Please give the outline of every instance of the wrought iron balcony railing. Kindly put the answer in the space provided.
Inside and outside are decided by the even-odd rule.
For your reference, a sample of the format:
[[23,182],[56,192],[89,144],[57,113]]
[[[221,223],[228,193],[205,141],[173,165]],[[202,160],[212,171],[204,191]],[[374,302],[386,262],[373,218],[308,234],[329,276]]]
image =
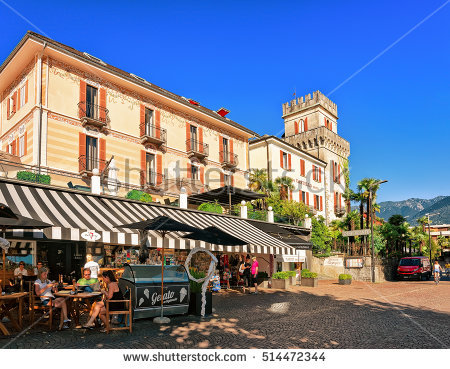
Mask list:
[[232,153],[228,151],[221,151],[220,154],[220,161],[222,165],[223,166],[227,167],[232,168],[236,167],[238,164],[238,158],[237,154]]
[[196,156],[202,158],[207,157],[209,154],[209,145],[198,141],[193,139],[191,139],[186,141],[186,146],[187,152],[189,157],[194,156]]
[[140,126],[141,139],[141,143],[145,145],[146,144],[154,144],[158,145],[165,144],[167,135],[166,129],[161,128],[151,124],[142,123]]
[[96,126],[103,127],[107,124],[109,118],[108,116],[109,112],[107,108],[85,101],[78,102],[79,114],[79,118],[82,120],[84,124],[91,124]]

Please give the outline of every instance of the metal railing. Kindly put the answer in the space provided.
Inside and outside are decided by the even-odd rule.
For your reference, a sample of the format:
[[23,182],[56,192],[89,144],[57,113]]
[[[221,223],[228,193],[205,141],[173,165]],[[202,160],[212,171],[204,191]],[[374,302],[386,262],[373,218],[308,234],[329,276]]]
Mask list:
[[209,145],[193,139],[190,139],[186,141],[186,147],[188,152],[192,152],[198,154],[200,154],[204,156],[208,156],[209,154]]
[[228,151],[221,151],[220,154],[221,163],[224,164],[226,164],[230,166],[237,166],[238,164],[238,155],[230,152]]
[[79,166],[79,171],[81,172],[85,171],[87,172],[91,172],[95,168],[99,169],[100,172],[104,169],[107,163],[107,161],[105,160],[93,157],[88,157],[85,155],[83,155],[78,158]]
[[109,111],[108,109],[99,105],[84,101],[82,101],[78,103],[79,113],[79,117],[80,119],[85,118],[87,118],[99,121],[103,123],[107,123]]
[[164,175],[160,173],[153,171],[141,171],[142,175],[145,176],[144,186],[145,185],[153,187],[161,185],[164,181]]
[[166,142],[166,138],[167,134],[166,129],[161,128],[156,126],[157,125],[142,123],[140,126],[141,138],[143,138],[148,137],[157,141]]

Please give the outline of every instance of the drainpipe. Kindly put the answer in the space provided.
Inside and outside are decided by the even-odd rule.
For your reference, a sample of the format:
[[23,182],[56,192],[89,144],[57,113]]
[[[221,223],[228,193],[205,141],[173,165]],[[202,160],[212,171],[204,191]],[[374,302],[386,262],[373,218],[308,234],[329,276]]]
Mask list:
[[42,133],[42,111],[43,113],[42,106],[42,59],[44,51],[47,45],[47,42],[44,42],[42,51],[40,53],[38,57],[38,84],[39,88],[37,90],[38,95],[37,98],[39,109],[39,120],[38,141],[39,139],[38,146],[38,173],[40,176],[41,170],[41,165]]
[[272,175],[270,170],[269,157],[269,149],[267,139],[266,137],[264,140],[266,144],[266,151],[267,167],[268,180],[271,181],[272,179]]

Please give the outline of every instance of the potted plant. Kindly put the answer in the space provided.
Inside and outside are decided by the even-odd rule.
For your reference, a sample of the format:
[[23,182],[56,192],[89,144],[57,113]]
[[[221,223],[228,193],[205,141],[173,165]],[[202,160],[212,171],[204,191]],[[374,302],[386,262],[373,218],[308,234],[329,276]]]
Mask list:
[[340,274],[339,277],[339,284],[344,285],[350,285],[352,281],[352,276],[349,274]]
[[288,273],[286,272],[277,272],[272,275],[272,282],[271,284],[272,288],[279,289],[288,289],[290,285],[290,278]]
[[316,273],[311,272],[307,269],[303,269],[301,272],[301,284],[302,286],[313,287],[317,287],[318,285],[318,274]]
[[[202,302],[202,286],[203,282],[201,283],[190,280],[190,294],[189,309],[188,313],[201,316]],[[212,314],[212,292],[206,291],[205,294],[206,300],[205,311],[205,315]],[[198,271],[190,270],[190,274],[196,279],[204,278],[206,274],[204,272]]]
[[268,282],[269,278],[267,273],[265,272],[258,272],[257,279],[257,283],[258,287],[263,288],[268,288]]
[[297,285],[297,272],[295,271],[290,271],[286,272],[289,276],[290,284],[293,286]]

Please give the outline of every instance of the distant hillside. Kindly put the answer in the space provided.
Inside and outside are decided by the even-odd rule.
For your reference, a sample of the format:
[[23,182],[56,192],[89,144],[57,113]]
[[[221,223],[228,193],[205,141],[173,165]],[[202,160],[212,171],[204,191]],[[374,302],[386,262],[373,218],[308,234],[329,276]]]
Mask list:
[[416,225],[416,219],[419,218],[427,213],[438,213],[440,214],[432,217],[431,216],[432,224],[450,224],[450,196],[439,196],[432,199],[423,199],[413,198],[402,201],[388,201],[379,203],[381,211],[377,215],[387,221],[389,217],[395,214],[400,214],[406,217],[408,222],[413,225]]

